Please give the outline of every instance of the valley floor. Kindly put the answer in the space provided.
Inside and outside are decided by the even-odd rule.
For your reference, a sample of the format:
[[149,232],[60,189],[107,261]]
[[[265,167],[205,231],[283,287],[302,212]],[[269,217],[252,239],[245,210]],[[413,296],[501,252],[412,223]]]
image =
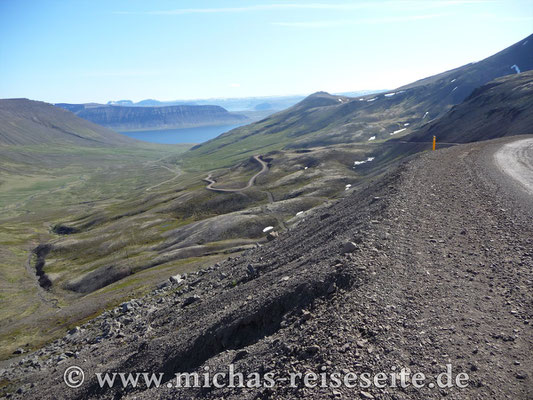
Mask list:
[[[19,390],[25,398],[47,399],[74,398],[105,398],[168,399],[172,398],[279,399],[367,398],[372,399],[530,399],[533,395],[533,332],[531,325],[533,310],[533,199],[495,165],[494,154],[515,137],[471,144],[423,154],[331,206],[319,210],[270,243],[202,271],[101,316],[71,334],[2,372],[0,379],[9,390]],[[292,373],[321,372],[387,374],[406,368],[429,377],[424,388],[379,387],[306,387],[302,381],[293,386],[279,380],[273,388],[211,388],[181,389],[172,386],[175,372],[227,372],[230,363],[241,373],[270,373],[280,380]],[[95,372],[146,372],[164,373],[161,388],[100,389]],[[454,379],[460,373],[467,374],[466,387],[429,387],[450,363]],[[63,381],[64,370],[73,364],[84,369],[86,381],[80,388],[68,388]],[[348,254],[341,251],[347,242],[356,243]]]

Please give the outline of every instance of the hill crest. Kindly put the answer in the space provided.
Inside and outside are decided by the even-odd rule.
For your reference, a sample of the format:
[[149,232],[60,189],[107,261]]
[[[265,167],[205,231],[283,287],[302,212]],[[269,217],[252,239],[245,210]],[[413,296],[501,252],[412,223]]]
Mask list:
[[0,99],[0,145],[18,145],[57,144],[91,146],[112,146],[135,145],[140,142],[80,118],[70,112],[47,103],[23,98],[15,99]]

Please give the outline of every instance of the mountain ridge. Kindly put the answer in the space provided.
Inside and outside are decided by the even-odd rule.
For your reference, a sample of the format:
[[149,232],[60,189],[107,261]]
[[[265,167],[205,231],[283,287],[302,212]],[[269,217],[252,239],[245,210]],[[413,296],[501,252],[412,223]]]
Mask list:
[[436,136],[438,141],[463,143],[491,139],[504,136],[528,134],[533,133],[533,86],[533,71],[527,71],[519,74],[502,77],[494,80],[474,90],[465,101],[451,108],[447,114],[423,127],[418,131],[402,138],[411,142],[432,140],[432,136]]
[[249,121],[246,116],[229,112],[220,106],[210,105],[179,105],[155,107],[122,106],[114,105],[57,103],[56,106],[71,111],[81,118],[114,130],[126,131],[158,129],[174,129],[216,125],[237,125]]
[[[175,105],[217,105],[222,107],[231,112],[252,111],[265,110],[279,111],[292,106],[307,97],[306,95],[281,95],[279,96],[261,96],[239,97],[208,98],[204,99],[176,100],[166,101],[162,101],[154,99],[146,99],[136,102],[129,100],[108,101],[105,105],[126,106],[148,106],[155,107]],[[338,93],[343,96],[360,96],[372,93],[382,92],[385,90],[362,90],[357,91]]]
[[0,145],[15,145],[58,144],[65,144],[89,146],[118,146],[127,145],[131,146],[141,143],[135,140],[81,118],[70,112],[54,106],[48,103],[21,98],[16,99],[0,99]]
[[[205,160],[217,158],[227,160],[228,165],[254,153],[293,148],[293,149],[344,143],[364,143],[370,141],[386,141],[393,137],[400,137],[416,131],[431,121],[443,116],[454,106],[462,102],[478,87],[500,76],[516,74],[516,70],[512,68],[518,61],[521,72],[533,69],[533,34],[509,47],[476,63],[472,63],[412,83],[388,92],[353,98],[318,92],[306,98],[292,107],[250,125],[238,128],[193,148],[184,155],[185,159],[190,161],[194,158],[201,158]],[[222,161],[219,166],[225,166]]]

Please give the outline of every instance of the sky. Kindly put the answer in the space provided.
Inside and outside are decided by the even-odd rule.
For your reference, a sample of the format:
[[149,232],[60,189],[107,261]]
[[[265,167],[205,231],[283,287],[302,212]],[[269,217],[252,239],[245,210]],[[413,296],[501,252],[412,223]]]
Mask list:
[[0,0],[0,98],[24,97],[49,102],[104,102],[123,99],[137,101],[148,98],[163,100],[307,94],[322,90],[334,93],[350,91],[394,88],[421,78],[485,58],[519,41],[533,32],[533,0],[387,0],[348,1],[338,0],[236,1],[78,0]]

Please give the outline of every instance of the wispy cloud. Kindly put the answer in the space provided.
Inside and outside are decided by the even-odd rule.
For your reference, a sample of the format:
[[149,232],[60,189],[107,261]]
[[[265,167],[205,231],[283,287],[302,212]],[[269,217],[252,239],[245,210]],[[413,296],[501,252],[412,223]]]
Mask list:
[[219,13],[237,13],[259,11],[293,10],[301,10],[305,9],[310,10],[353,10],[372,6],[376,3],[364,2],[366,3],[350,4],[341,3],[337,4],[319,3],[310,3],[306,4],[292,3],[268,4],[260,4],[241,7],[204,8],[188,8],[168,10],[162,10],[139,12],[118,11],[114,14],[139,14],[162,15],[206,14]]
[[157,10],[136,12],[128,11],[117,11],[113,14],[123,14],[164,15],[208,14],[222,13],[237,13],[250,12],[273,11],[308,10],[318,10],[341,11],[357,10],[367,8],[389,8],[391,7],[403,9],[428,9],[459,5],[491,3],[496,0],[384,0],[380,1],[349,3],[288,3],[260,4],[238,7],[200,8],[183,8],[168,10]]
[[151,70],[99,70],[95,71],[81,72],[79,77],[90,78],[113,77],[141,77],[161,75],[161,71]]
[[347,20],[334,20],[312,21],[282,22],[272,22],[273,25],[296,28],[324,28],[362,24],[372,24],[395,23],[411,22],[420,20],[424,20],[448,16],[450,14],[428,14],[426,15],[417,15],[395,16],[371,18],[366,18]]
[[414,21],[432,19],[445,17],[451,15],[447,13],[440,13],[438,14],[412,15],[398,16],[379,17],[375,18],[369,18],[360,20],[361,23],[377,23],[375,24],[383,23],[406,22],[410,22]]
[[499,2],[501,0],[430,0],[426,1],[418,0],[389,0],[381,3],[381,6],[389,8],[392,7],[402,10],[419,10],[417,11],[425,10],[449,8],[455,6],[482,5]]
[[312,21],[290,22],[272,22],[271,24],[273,25],[286,27],[299,28],[324,28],[340,26],[347,25],[355,24],[357,21],[337,20],[333,20],[329,21]]
[[481,19],[488,20],[490,20],[502,22],[514,22],[529,21],[533,21],[533,16],[509,16],[501,15],[490,13],[485,13],[481,14],[478,14],[477,17]]

